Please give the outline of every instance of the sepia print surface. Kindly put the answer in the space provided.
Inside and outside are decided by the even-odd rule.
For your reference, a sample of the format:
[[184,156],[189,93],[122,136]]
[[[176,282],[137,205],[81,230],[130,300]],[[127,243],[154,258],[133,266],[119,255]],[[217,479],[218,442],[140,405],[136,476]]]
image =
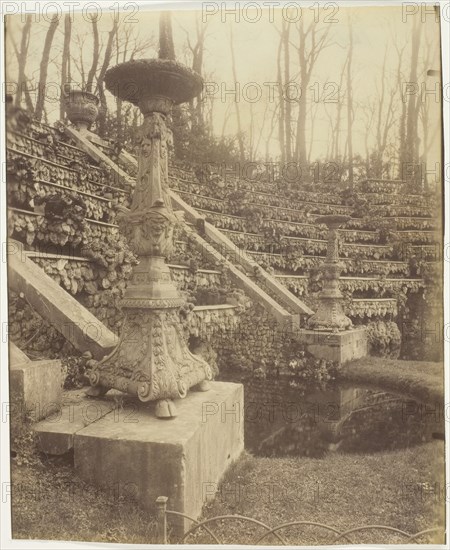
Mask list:
[[174,6],[127,2],[38,2],[28,11],[12,1],[5,12],[6,205],[7,317],[5,321],[9,360],[10,482],[2,483],[2,502],[11,508],[12,539],[147,544],[222,544],[263,545],[444,544],[446,491],[444,452],[443,239],[443,161],[442,104],[448,95],[441,72],[441,6],[423,2],[368,6],[303,2],[207,2]]

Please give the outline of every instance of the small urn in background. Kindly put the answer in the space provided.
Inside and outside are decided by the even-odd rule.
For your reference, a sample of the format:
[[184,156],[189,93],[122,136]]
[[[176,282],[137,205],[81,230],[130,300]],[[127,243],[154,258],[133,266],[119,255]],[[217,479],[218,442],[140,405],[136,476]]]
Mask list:
[[69,120],[77,129],[80,133],[86,133],[98,117],[99,109],[99,98],[95,94],[81,90],[71,90],[64,93],[63,99],[67,115]]

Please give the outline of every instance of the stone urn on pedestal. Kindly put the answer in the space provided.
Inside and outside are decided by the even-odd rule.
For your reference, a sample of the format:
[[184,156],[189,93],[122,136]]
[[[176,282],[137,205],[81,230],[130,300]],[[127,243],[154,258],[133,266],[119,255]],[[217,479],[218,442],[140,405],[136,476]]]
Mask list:
[[169,418],[177,415],[173,399],[184,398],[190,388],[204,392],[210,386],[206,381],[212,378],[211,368],[204,360],[190,352],[185,341],[178,311],[184,302],[171,279],[169,268],[165,260],[173,248],[173,232],[176,221],[168,191],[168,159],[172,135],[167,123],[172,106],[191,100],[201,92],[203,82],[199,75],[175,61],[162,59],[146,59],[126,62],[109,69],[105,77],[106,88],[116,96],[139,107],[144,117],[143,125],[138,131],[138,173],[130,210],[124,208],[118,220],[120,230],[126,237],[130,247],[138,257],[140,263],[135,266],[121,305],[125,316],[124,324],[118,345],[111,354],[99,362],[90,362],[89,377],[92,385],[91,394],[101,395],[111,388],[135,395],[143,402],[156,401],[156,417]]
[[64,104],[68,119],[81,133],[87,132],[92,124],[97,119],[99,111],[99,98],[94,94],[86,91],[78,90],[72,90],[64,92]]
[[344,313],[342,305],[343,296],[339,288],[339,276],[343,265],[339,262],[339,238],[338,229],[351,218],[349,216],[337,215],[326,215],[316,219],[317,223],[326,225],[328,229],[328,239],[326,260],[320,267],[322,274],[323,285],[322,290],[319,295],[319,304],[316,313],[308,319],[307,324],[308,328],[321,331],[327,331],[338,332],[352,328],[352,322]]

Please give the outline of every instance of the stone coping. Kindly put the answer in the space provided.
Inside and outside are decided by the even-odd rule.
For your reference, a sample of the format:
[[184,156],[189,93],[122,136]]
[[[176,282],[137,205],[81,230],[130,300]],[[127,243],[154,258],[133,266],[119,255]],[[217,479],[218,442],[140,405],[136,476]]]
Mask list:
[[352,302],[364,303],[368,302],[372,302],[376,303],[381,302],[393,302],[397,303],[397,299],[395,298],[352,298]]
[[92,260],[88,258],[82,257],[55,254],[53,253],[42,253],[38,251],[34,251],[26,251],[24,252],[26,256],[32,259],[48,259],[65,260],[74,261],[87,262],[91,262]]
[[[15,292],[24,294],[32,307],[45,319],[51,319],[56,329],[77,349],[82,352],[90,350],[95,358],[102,358],[114,348],[117,342],[117,336],[48,275],[38,264],[26,256],[23,244],[10,238],[10,242],[16,244],[16,250],[22,252],[8,254],[8,273],[11,289]],[[95,327],[95,334],[92,333],[92,327]]]
[[[26,215],[33,215],[39,217],[44,217],[44,214],[40,213],[41,212],[30,211],[22,209],[15,207],[8,206],[8,209],[17,212],[22,213]],[[104,226],[113,228],[118,229],[118,225],[91,219],[89,218],[85,218],[85,221],[89,223],[96,224]]]
[[230,309],[228,310],[236,309],[236,306],[229,304],[220,304],[216,305],[205,305],[195,306],[193,309],[194,312],[207,311],[225,310]]
[[[390,278],[368,277],[362,277],[340,276],[338,280],[360,280],[367,281],[386,282],[384,281],[393,282],[422,282],[423,284],[423,279],[419,278],[416,279],[412,278]],[[282,274],[275,274],[274,276],[277,278],[307,279],[309,279],[308,275],[283,274]]]

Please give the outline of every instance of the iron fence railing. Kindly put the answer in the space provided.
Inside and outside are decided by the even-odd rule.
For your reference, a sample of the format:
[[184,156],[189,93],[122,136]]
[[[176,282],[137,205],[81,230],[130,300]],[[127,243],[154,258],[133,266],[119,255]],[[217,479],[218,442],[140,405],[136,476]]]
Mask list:
[[[167,509],[168,497],[161,496],[156,499],[157,515],[157,544],[168,544],[168,526],[167,517],[171,516],[186,519],[192,522],[192,526],[177,540],[177,544],[186,543],[188,538],[201,529],[210,536],[212,541],[217,544],[228,544],[221,540],[220,536],[212,530],[211,524],[228,520],[244,521],[262,528],[265,532],[253,541],[246,541],[246,544],[269,544],[268,537],[273,534],[276,544],[287,546],[293,544],[285,539],[279,531],[294,527],[312,527],[330,533],[334,537],[328,544],[346,543],[351,544],[361,544],[361,541],[355,540],[353,535],[366,531],[384,531],[401,537],[402,544],[430,542],[429,537],[441,534],[443,539],[445,532],[444,527],[436,527],[424,530],[413,534],[394,527],[382,525],[365,525],[342,531],[325,524],[309,521],[294,521],[285,523],[272,527],[251,517],[239,515],[221,515],[199,521],[183,513]],[[241,543],[238,539],[232,543]]]

